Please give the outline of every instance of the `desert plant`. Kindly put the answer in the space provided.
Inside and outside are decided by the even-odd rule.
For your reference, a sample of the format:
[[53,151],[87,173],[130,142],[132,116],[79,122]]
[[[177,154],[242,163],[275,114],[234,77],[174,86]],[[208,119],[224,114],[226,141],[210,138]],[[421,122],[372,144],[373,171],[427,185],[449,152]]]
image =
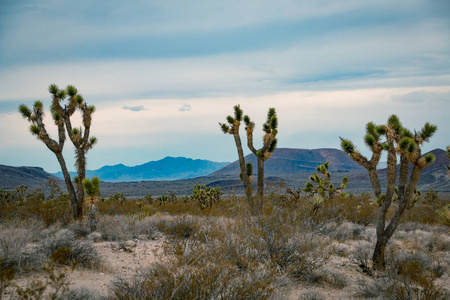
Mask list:
[[258,150],[254,148],[253,141],[253,132],[255,124],[251,120],[248,115],[244,116],[244,121],[246,126],[247,140],[249,149],[256,155],[257,159],[257,175],[258,179],[257,188],[257,206],[260,211],[263,201],[264,193],[264,162],[271,157],[272,154],[275,150],[277,145],[277,141],[276,137],[277,133],[278,121],[275,108],[269,108],[267,115],[266,123],[263,124],[263,130],[265,134],[263,138],[263,147]]
[[213,203],[217,203],[220,199],[220,197],[223,193],[221,191],[220,187],[215,188],[209,187],[204,186],[206,185],[201,185],[197,183],[195,187],[194,185],[193,191],[193,195],[192,193],[191,199],[197,202],[202,210],[208,207],[212,208]]
[[447,226],[450,227],[450,204],[446,206],[439,210],[435,210],[438,215],[438,221]]
[[86,192],[90,198],[91,202],[89,206],[89,215],[90,231],[93,232],[96,230],[97,225],[96,214],[96,210],[94,201],[95,197],[100,195],[100,180],[98,177],[94,176],[90,181],[88,178],[83,179],[82,183],[84,188]]
[[[83,214],[82,207],[84,199],[84,190],[82,186],[82,181],[85,177],[86,161],[86,153],[97,141],[96,137],[89,138],[91,122],[91,115],[95,110],[95,106],[88,106],[76,88],[71,85],[67,86],[65,90],[58,88],[55,84],[51,84],[48,90],[52,94],[53,98],[51,109],[53,120],[58,129],[58,140],[56,141],[49,136],[44,123],[43,103],[39,100],[35,102],[31,111],[25,104],[19,105],[19,110],[23,117],[33,124],[30,127],[30,132],[43,142],[56,156],[61,168],[69,195],[73,208],[73,215],[74,219],[81,219]],[[63,149],[66,138],[66,131],[75,148],[76,160],[76,166],[78,175],[75,179],[76,191],[73,184],[63,156]],[[84,130],[81,128],[73,128],[71,118],[78,108],[82,113]],[[69,103],[63,107],[60,103],[68,97]]]
[[82,183],[86,193],[90,198],[92,204],[95,198],[95,197],[100,195],[100,180],[98,177],[94,176],[90,181],[88,178],[83,179]]
[[[352,142],[341,138],[341,146],[344,152],[359,164],[368,170],[370,180],[376,197],[376,201],[379,206],[376,229],[377,235],[377,240],[372,260],[374,269],[384,269],[385,265],[384,254],[387,243],[397,228],[406,209],[415,205],[415,189],[420,177],[423,168],[434,162],[435,156],[431,153],[422,155],[420,146],[430,138],[438,128],[427,122],[422,129],[414,134],[403,126],[396,115],[389,116],[387,124],[378,126],[371,122],[366,125],[366,135],[364,139],[366,144],[372,150],[372,157],[370,161],[356,150]],[[383,150],[388,151],[388,163],[387,174],[386,193],[382,193],[381,187],[376,168],[381,156]],[[400,155],[400,162],[397,191],[398,205],[394,215],[386,228],[387,212],[396,194],[395,187],[397,176],[397,155]],[[409,164],[414,165],[409,175]],[[383,143],[381,140],[383,135],[386,139]]]
[[238,104],[234,108],[234,119],[231,115],[227,116],[227,122],[230,124],[221,123],[219,122],[220,127],[225,134],[229,134],[233,135],[237,149],[239,161],[240,171],[240,177],[243,183],[248,203],[253,206],[252,185],[252,177],[253,171],[251,163],[246,164],[239,132],[240,125],[243,117],[243,111]]
[[110,194],[106,200],[106,202],[120,202],[118,203],[122,204],[127,200],[124,195],[123,193],[116,193],[114,194]]
[[7,287],[11,284],[11,282],[14,278],[15,274],[15,270],[13,266],[12,266],[5,268],[2,260],[0,257],[0,300],[2,299],[3,293]]
[[320,175],[314,172],[309,178],[310,182],[306,182],[305,187],[302,191],[309,193],[309,197],[317,193],[323,197],[327,198],[332,199],[336,193],[343,197],[347,197],[347,193],[342,191],[342,190],[346,188],[348,182],[348,178],[344,177],[340,186],[336,188],[331,182],[331,173],[328,171],[330,163],[326,162],[327,163],[321,165],[317,167],[317,171],[323,175]]
[[168,202],[169,202],[170,199],[169,196],[168,196],[164,194],[162,195],[157,197],[157,202],[158,200],[159,205],[162,205]]

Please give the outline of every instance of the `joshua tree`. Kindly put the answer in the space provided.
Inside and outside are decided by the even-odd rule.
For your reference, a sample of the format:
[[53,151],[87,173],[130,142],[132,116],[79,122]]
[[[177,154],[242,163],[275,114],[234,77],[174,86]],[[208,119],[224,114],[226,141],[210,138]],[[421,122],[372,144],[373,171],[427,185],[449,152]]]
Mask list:
[[240,139],[239,130],[240,126],[243,116],[243,111],[238,104],[234,108],[234,119],[231,115],[227,116],[227,122],[230,124],[220,123],[219,124],[222,130],[225,134],[229,134],[233,135],[237,149],[239,159],[240,171],[240,177],[243,183],[248,203],[252,206],[253,205],[252,188],[251,186],[252,182],[252,175],[253,171],[252,164],[249,162],[246,164],[242,146],[241,137]]
[[[420,146],[430,138],[437,130],[436,126],[426,123],[420,132],[413,133],[407,129],[403,127],[396,115],[389,116],[387,124],[378,126],[371,122],[366,125],[366,129],[367,133],[364,139],[366,144],[372,151],[372,157],[370,161],[358,152],[352,142],[341,138],[341,146],[344,152],[350,155],[351,158],[368,170],[371,183],[376,197],[376,201],[379,207],[376,230],[377,239],[372,259],[374,269],[384,269],[385,265],[384,257],[385,249],[387,243],[397,228],[406,209],[410,208],[414,205],[416,196],[415,189],[420,177],[423,168],[434,162],[435,156],[431,153],[422,155]],[[386,192],[382,194],[380,183],[377,174],[376,168],[383,150],[388,151]],[[386,222],[387,212],[392,202],[396,197],[398,205],[394,215],[386,227]],[[400,155],[400,163],[397,190],[395,186],[397,177],[397,155]],[[413,164],[411,174],[409,171],[409,164]],[[385,141],[381,141],[381,137],[385,137]]]
[[[344,177],[341,185],[336,188],[331,182],[331,174],[328,170],[330,164],[331,163],[327,162],[317,167],[317,171],[323,175],[321,176],[314,172],[309,179],[312,182],[306,182],[305,187],[302,191],[310,193],[310,197],[311,196],[317,193],[323,197],[327,198],[332,199],[336,193],[346,198],[347,194],[348,193],[341,191],[347,187],[348,178]],[[328,192],[328,195],[325,193]]]
[[264,162],[271,157],[272,153],[275,149],[277,144],[277,138],[276,140],[278,121],[275,108],[269,108],[266,123],[263,124],[263,129],[265,133],[263,140],[263,147],[258,150],[254,148],[253,141],[253,131],[255,125],[247,115],[243,117],[243,112],[239,105],[234,106],[235,113],[235,117],[230,116],[226,117],[229,124],[219,123],[221,128],[224,133],[228,133],[234,136],[239,158],[240,170],[241,170],[240,177],[243,183],[247,198],[251,206],[254,205],[252,193],[252,185],[253,165],[249,162],[245,162],[239,131],[240,124],[243,118],[246,126],[247,142],[249,149],[257,156],[258,174],[257,195],[258,207],[262,204],[264,193]]
[[[257,159],[257,167],[258,169],[257,174],[258,178],[257,189],[257,194],[258,208],[261,208],[262,203],[264,194],[264,162],[270,158],[277,145],[277,141],[276,136],[278,132],[277,129],[278,121],[275,108],[269,108],[267,115],[266,123],[263,124],[263,130],[265,133],[263,139],[263,147],[258,150],[254,148],[253,141],[253,132],[255,124],[250,119],[248,115],[244,116],[244,121],[246,126],[247,140],[249,149],[256,155]],[[251,169],[251,167],[247,167],[248,173]]]
[[[450,146],[447,146],[446,150],[448,158],[450,158]],[[450,175],[450,163],[447,167],[449,173]]]
[[[32,124],[30,128],[31,133],[37,136],[56,156],[60,165],[68,192],[73,208],[73,214],[75,219],[82,219],[82,206],[84,199],[84,192],[82,182],[85,177],[86,152],[93,147],[97,140],[95,137],[89,138],[91,122],[91,115],[95,110],[95,106],[88,106],[75,87],[70,85],[64,90],[58,88],[55,84],[49,85],[49,91],[53,97],[51,108],[52,117],[58,129],[58,140],[51,139],[45,127],[44,120],[43,104],[40,100],[35,102],[32,111],[25,104],[19,105],[19,110],[24,118],[28,119]],[[71,140],[75,147],[76,159],[76,166],[78,175],[75,179],[76,191],[72,183],[63,155],[63,149],[66,138],[66,130]],[[72,128],[71,119],[77,108],[82,114],[84,130],[81,128]],[[65,100],[68,96],[68,105],[61,106],[60,102]]]
[[97,227],[97,222],[95,214],[96,214],[95,204],[94,201],[95,197],[100,195],[100,180],[98,177],[94,176],[90,181],[88,178],[84,178],[82,182],[83,187],[86,192],[86,193],[90,198],[91,202],[89,208],[89,214],[90,228],[91,232],[95,231]]

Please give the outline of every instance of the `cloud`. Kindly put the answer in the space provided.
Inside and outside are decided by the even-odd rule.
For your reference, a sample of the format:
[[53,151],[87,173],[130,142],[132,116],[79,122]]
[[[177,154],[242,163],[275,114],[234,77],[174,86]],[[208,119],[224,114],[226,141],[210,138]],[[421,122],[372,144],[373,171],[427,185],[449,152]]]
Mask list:
[[183,104],[183,105],[180,109],[179,107],[179,111],[183,111],[181,112],[187,111],[191,111],[192,108],[190,104]]
[[431,104],[433,102],[440,102],[449,101],[450,97],[450,93],[438,93],[421,90],[422,91],[416,91],[401,95],[393,95],[391,99],[395,102],[406,103],[420,103],[427,102]]
[[124,105],[122,108],[126,110],[129,110],[134,112],[147,110],[149,109],[147,109],[142,106],[128,106]]

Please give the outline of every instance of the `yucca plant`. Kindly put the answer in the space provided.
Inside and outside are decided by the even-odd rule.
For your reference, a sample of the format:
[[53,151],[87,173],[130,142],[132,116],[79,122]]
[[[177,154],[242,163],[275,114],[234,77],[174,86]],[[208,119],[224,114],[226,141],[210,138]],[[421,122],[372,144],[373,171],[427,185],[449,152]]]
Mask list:
[[[376,125],[371,122],[366,125],[366,135],[364,139],[366,144],[372,150],[372,156],[370,161],[359,152],[351,141],[341,138],[341,149],[359,164],[368,170],[369,176],[376,198],[376,202],[379,206],[376,230],[377,239],[372,259],[374,269],[385,269],[385,261],[384,256],[387,243],[397,228],[406,209],[414,207],[416,196],[416,187],[421,175],[423,168],[433,163],[436,157],[431,153],[422,155],[420,146],[430,138],[436,132],[437,126],[426,123],[420,131],[413,133],[409,130],[403,127],[399,119],[395,114],[389,117],[386,125]],[[377,172],[377,165],[383,150],[388,151],[388,160],[386,190],[383,194]],[[398,205],[394,215],[386,227],[387,212],[391,204],[394,199],[397,199]],[[398,185],[396,188],[397,170],[397,156],[400,156],[400,162],[398,178]],[[410,165],[412,165],[412,170],[410,174],[409,170]]]
[[[32,109],[28,108],[25,104],[19,105],[19,113],[31,123],[30,132],[43,142],[56,156],[60,165],[68,192],[73,208],[73,213],[74,219],[82,219],[82,207],[84,199],[84,191],[82,182],[85,177],[86,163],[86,153],[98,140],[94,137],[90,138],[91,116],[95,110],[95,106],[88,106],[76,88],[70,84],[66,89],[59,89],[57,85],[51,84],[48,89],[52,97],[52,104],[50,109],[53,120],[58,129],[58,139],[54,140],[49,136],[44,123],[44,117],[43,104],[40,100],[35,102]],[[76,160],[76,166],[78,175],[75,181],[76,190],[73,184],[63,156],[63,150],[66,138],[66,131],[75,148]],[[81,112],[83,125],[79,128],[73,128],[71,118],[77,109]],[[59,103],[67,99],[67,104],[63,106]]]
[[227,120],[228,124],[218,122],[224,134],[229,134],[233,135],[235,142],[238,154],[239,164],[241,172],[240,173],[240,177],[243,183],[245,192],[247,199],[248,203],[253,207],[252,184],[252,175],[253,171],[251,163],[249,162],[246,164],[239,132],[240,127],[243,116],[243,111],[240,107],[240,105],[236,105],[234,108],[234,117],[230,116],[231,115],[227,116]]
[[85,189],[86,193],[90,198],[91,202],[89,206],[89,215],[90,231],[93,232],[97,229],[96,210],[94,201],[96,197],[100,195],[100,181],[99,177],[94,176],[90,181],[88,178],[84,178],[82,182],[83,188]]
[[[262,208],[263,199],[264,195],[264,164],[266,160],[270,158],[272,154],[275,150],[277,145],[277,141],[276,137],[277,133],[278,121],[275,108],[269,108],[267,115],[266,123],[263,124],[263,130],[265,133],[263,137],[263,146],[258,150],[254,147],[253,140],[253,132],[255,124],[251,120],[248,115],[244,116],[244,120],[246,127],[247,138],[247,142],[248,146],[252,153],[256,155],[257,159],[257,175],[258,179],[257,186],[257,195],[258,209]],[[251,163],[250,166],[247,166],[247,173],[251,168]]]
[[263,124],[263,130],[265,133],[263,139],[263,147],[257,150],[254,146],[253,141],[253,133],[255,125],[247,114],[243,118],[243,111],[239,105],[235,105],[235,117],[229,116],[227,118],[228,124],[220,123],[219,124],[223,132],[231,134],[234,136],[238,152],[241,174],[240,172],[240,177],[243,182],[248,201],[253,208],[255,208],[253,198],[252,191],[253,165],[249,162],[245,163],[241,140],[239,134],[239,129],[242,119],[244,120],[247,137],[247,144],[252,153],[256,154],[257,160],[257,175],[258,179],[257,186],[257,208],[260,209],[261,207],[264,195],[264,162],[271,157],[272,153],[276,149],[277,141],[276,137],[277,133],[278,120],[275,108],[269,108],[266,123]]
[[306,182],[305,186],[302,191],[309,193],[310,198],[312,195],[317,194],[329,199],[333,199],[336,193],[346,198],[348,193],[341,191],[346,188],[348,182],[348,178],[346,177],[343,178],[342,183],[339,187],[335,187],[331,182],[331,173],[328,171],[330,163],[326,162],[327,163],[321,165],[317,167],[318,175],[315,171],[309,178],[310,181]]

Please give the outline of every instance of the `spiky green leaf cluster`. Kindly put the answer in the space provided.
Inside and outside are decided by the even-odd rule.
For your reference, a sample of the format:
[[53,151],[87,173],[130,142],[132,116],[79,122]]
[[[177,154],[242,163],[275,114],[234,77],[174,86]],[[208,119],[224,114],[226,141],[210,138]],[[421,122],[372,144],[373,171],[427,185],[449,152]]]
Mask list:
[[84,99],[82,96],[83,95],[78,95],[80,94],[76,95],[75,102],[76,100],[77,104],[79,104],[83,103]]
[[247,162],[246,165],[246,174],[248,177],[253,175],[253,167],[251,162]]
[[35,135],[39,135],[40,131],[40,129],[37,125],[33,124],[30,127],[30,132]]
[[92,198],[100,194],[100,180],[98,177],[94,176],[90,181],[88,178],[84,178],[82,182],[83,187],[87,194],[89,196]]
[[401,129],[402,129],[402,125],[399,119],[396,115],[391,115],[388,119],[388,123],[389,127],[395,131],[395,132],[400,133]]
[[228,115],[226,118],[228,123],[231,124],[235,123],[234,122],[234,118],[232,116]]
[[275,150],[277,146],[278,140],[275,138],[273,142],[271,144],[268,149],[268,152],[273,153]]
[[355,147],[353,143],[349,140],[348,140],[341,138],[340,137],[341,141],[341,148],[346,154],[350,154],[354,152],[355,152]]
[[433,125],[427,122],[424,126],[419,133],[419,136],[424,140],[422,141],[428,142],[430,137],[434,136],[433,135],[437,130],[437,126],[435,125]]
[[28,108],[29,107],[23,104],[22,103],[19,107],[19,111],[24,118],[30,118],[31,116],[31,110]]
[[412,139],[408,137],[405,137],[401,139],[398,145],[399,145],[400,149],[406,152],[413,153],[417,150],[417,146],[416,142]]
[[434,154],[432,153],[428,153],[424,155],[424,158],[427,163],[427,164],[431,164],[435,162],[436,158]]
[[38,100],[34,102],[33,106],[35,110],[39,112],[43,110],[43,105],[42,101]]
[[56,84],[51,84],[48,89],[48,90],[52,95],[57,96],[58,92],[59,92],[59,88],[58,87]]
[[227,124],[223,123],[219,123],[220,126],[222,131],[223,131],[224,134],[228,133],[229,129],[229,126]]
[[365,144],[370,147],[372,147],[377,143],[381,140],[380,139],[381,135],[385,133],[385,126],[378,126],[373,123],[374,122],[370,122],[366,124],[366,134],[364,138]]
[[66,88],[67,95],[69,95],[71,97],[75,96],[78,92],[78,90],[72,85],[68,85]]
[[235,120],[240,121],[242,121],[243,111],[240,107],[241,106],[237,105],[235,107],[234,105],[234,110]]

